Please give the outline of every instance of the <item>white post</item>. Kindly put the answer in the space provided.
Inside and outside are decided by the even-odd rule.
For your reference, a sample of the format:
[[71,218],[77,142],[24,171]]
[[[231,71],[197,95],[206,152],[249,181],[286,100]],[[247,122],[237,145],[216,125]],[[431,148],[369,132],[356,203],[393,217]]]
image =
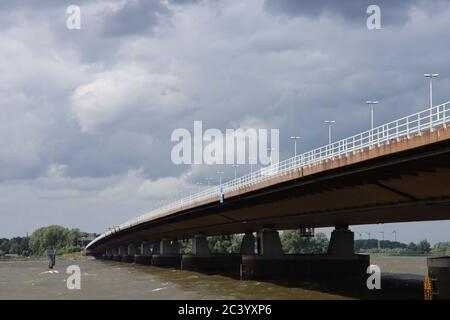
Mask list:
[[429,78],[430,82],[429,84],[430,96],[429,98],[430,102],[430,116],[429,114],[430,120],[430,130],[432,130],[432,122],[433,110],[432,112],[433,104],[433,88],[432,79],[437,77],[440,75],[438,74],[433,74],[429,73],[431,74],[424,74],[424,77]]

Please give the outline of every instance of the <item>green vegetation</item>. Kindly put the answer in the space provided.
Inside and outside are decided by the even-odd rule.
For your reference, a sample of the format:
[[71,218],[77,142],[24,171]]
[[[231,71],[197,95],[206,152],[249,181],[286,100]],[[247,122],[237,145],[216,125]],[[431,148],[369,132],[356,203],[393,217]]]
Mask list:
[[281,232],[280,236],[283,249],[285,253],[290,254],[321,254],[327,252],[329,242],[326,235],[323,233],[318,233],[313,237],[302,237],[298,230],[290,230],[288,231]]
[[431,255],[438,256],[450,256],[450,242],[438,242],[440,243],[436,243],[430,251]]
[[11,239],[1,238],[0,241],[0,257],[5,255],[6,254],[15,254],[23,256],[28,256],[29,254],[29,250],[28,246],[29,240],[27,237],[15,237]]
[[211,253],[217,254],[234,253],[239,253],[242,240],[243,236],[242,233],[237,235],[231,235],[226,237],[218,236],[214,236],[208,237],[208,243]]
[[368,239],[366,240],[355,240],[355,252],[364,252],[372,254],[394,256],[392,255],[404,256],[427,255],[433,256],[446,255],[450,255],[450,242],[442,242],[436,243],[432,248],[428,240],[423,240],[416,244],[412,242],[408,244],[386,240],[380,241],[378,248],[378,239]]
[[[240,247],[242,240],[243,234],[238,234],[236,235],[232,235],[224,237],[220,236],[213,236],[207,237],[208,244],[211,253],[217,254],[234,253],[239,253]],[[180,241],[180,249],[182,254],[192,254],[192,238],[184,241]]]
[[[31,237],[15,237],[11,239],[0,238],[0,258],[7,254],[16,254],[20,256],[43,256],[49,246],[56,248],[58,255],[82,251],[82,246],[78,242],[79,238],[86,236],[86,232],[82,232],[78,229],[70,229],[55,225],[38,229],[32,233]],[[428,240],[423,240],[416,244],[412,242],[408,244],[395,241],[371,239],[355,240],[355,252],[358,252],[381,255],[420,255],[441,256],[450,255],[450,242],[442,242],[436,243],[432,248]],[[318,233],[313,237],[301,237],[299,230],[280,231],[280,237],[283,249],[286,254],[309,254],[314,253],[318,254],[327,252],[329,241],[324,233]],[[234,253],[239,253],[243,235],[239,234],[238,235],[222,236],[212,236],[207,238],[211,253],[217,254]],[[186,241],[180,241],[181,249],[182,254],[192,253],[192,240]]]
[[[307,238],[301,237],[299,231],[295,230],[290,231],[285,231],[280,233],[280,237],[284,252],[292,254],[299,253],[326,253],[328,246],[328,240],[325,234],[319,232],[315,237]],[[222,236],[213,236],[207,237],[208,243],[211,253],[216,254],[239,253],[242,240],[244,234],[236,234],[238,235]],[[182,255],[192,253],[192,240],[188,240],[186,241],[180,241]]]
[[77,239],[86,235],[86,233],[82,232],[78,229],[70,229],[55,225],[46,227],[40,228],[33,232],[30,237],[16,237],[9,240],[4,238],[0,239],[0,256],[4,256],[6,254],[17,254],[23,256],[40,256],[44,255],[48,247],[51,246],[57,250],[57,255],[80,251],[82,250],[82,246],[77,243]]

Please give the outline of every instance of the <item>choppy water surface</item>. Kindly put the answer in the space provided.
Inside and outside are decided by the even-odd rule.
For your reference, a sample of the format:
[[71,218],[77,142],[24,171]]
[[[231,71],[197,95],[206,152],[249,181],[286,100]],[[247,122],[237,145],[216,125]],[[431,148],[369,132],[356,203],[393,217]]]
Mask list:
[[[45,260],[21,261],[0,261],[0,299],[356,299],[382,299],[422,299],[421,280],[426,273],[426,262],[424,258],[400,257],[372,258],[372,263],[378,264],[384,273],[382,279],[382,289],[369,291],[365,285],[365,280],[332,279],[314,280],[242,281],[231,275],[211,275],[183,270],[177,270],[90,259],[57,259],[54,271],[49,271]],[[78,265],[81,270],[81,290],[68,290],[66,284],[66,268],[70,265]]]

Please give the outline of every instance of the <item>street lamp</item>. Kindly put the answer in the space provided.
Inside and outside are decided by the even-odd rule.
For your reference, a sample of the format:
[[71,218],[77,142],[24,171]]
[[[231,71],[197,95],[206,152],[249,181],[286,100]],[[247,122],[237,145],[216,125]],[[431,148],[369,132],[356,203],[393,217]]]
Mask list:
[[237,177],[237,168],[240,166],[236,164],[233,164],[232,166],[234,169],[234,177],[235,181]]
[[396,243],[397,239],[397,233],[395,229],[394,229],[391,234],[394,234],[394,240]]
[[380,102],[376,101],[366,101],[366,104],[370,105],[371,109],[371,130],[373,130],[374,126],[374,106],[378,104]]
[[253,164],[252,160],[256,160],[256,158],[254,157],[248,157],[249,162],[250,166],[250,174],[254,173],[253,172]]
[[269,160],[270,158],[270,163],[272,166],[272,151],[276,150],[275,149],[274,147],[269,147],[271,148],[267,148],[267,151],[271,152],[270,153]]
[[335,121],[333,120],[325,120],[324,123],[328,124],[328,128],[329,144],[333,143],[332,142],[332,127],[334,123],[335,125]]
[[221,171],[219,171],[215,172],[219,175],[219,184],[221,187],[222,183],[222,175],[225,173]]
[[[430,98],[429,96],[430,104],[430,128],[432,128],[432,116],[433,98],[433,78],[436,78],[440,75],[438,74],[424,74],[424,77],[429,78],[429,82]],[[419,129],[420,131],[420,128]]]
[[297,140],[302,138],[299,136],[292,136],[289,138],[294,140],[294,156],[297,156]]
[[201,188],[202,182],[196,182],[196,184],[198,187],[198,192],[200,192]]
[[207,182],[208,189],[210,186],[210,181],[213,179],[211,178],[205,178],[205,179]]

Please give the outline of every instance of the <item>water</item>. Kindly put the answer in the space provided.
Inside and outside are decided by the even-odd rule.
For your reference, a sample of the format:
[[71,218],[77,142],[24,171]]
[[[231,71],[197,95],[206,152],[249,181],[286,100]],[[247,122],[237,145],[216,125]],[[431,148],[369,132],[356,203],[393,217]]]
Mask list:
[[[74,259],[57,259],[55,269],[50,272],[47,268],[46,260],[18,261],[0,261],[0,299],[356,299],[422,299],[421,281],[426,272],[426,262],[424,258],[400,257],[372,258],[372,262],[381,266],[383,273],[381,290],[368,290],[365,286],[365,280],[351,281],[346,279],[302,280],[242,281],[232,276],[218,275],[211,275],[183,270],[168,269],[115,262],[94,260],[90,258]],[[81,290],[67,290],[66,280],[68,276],[65,269],[70,265],[78,265],[81,270]]]

